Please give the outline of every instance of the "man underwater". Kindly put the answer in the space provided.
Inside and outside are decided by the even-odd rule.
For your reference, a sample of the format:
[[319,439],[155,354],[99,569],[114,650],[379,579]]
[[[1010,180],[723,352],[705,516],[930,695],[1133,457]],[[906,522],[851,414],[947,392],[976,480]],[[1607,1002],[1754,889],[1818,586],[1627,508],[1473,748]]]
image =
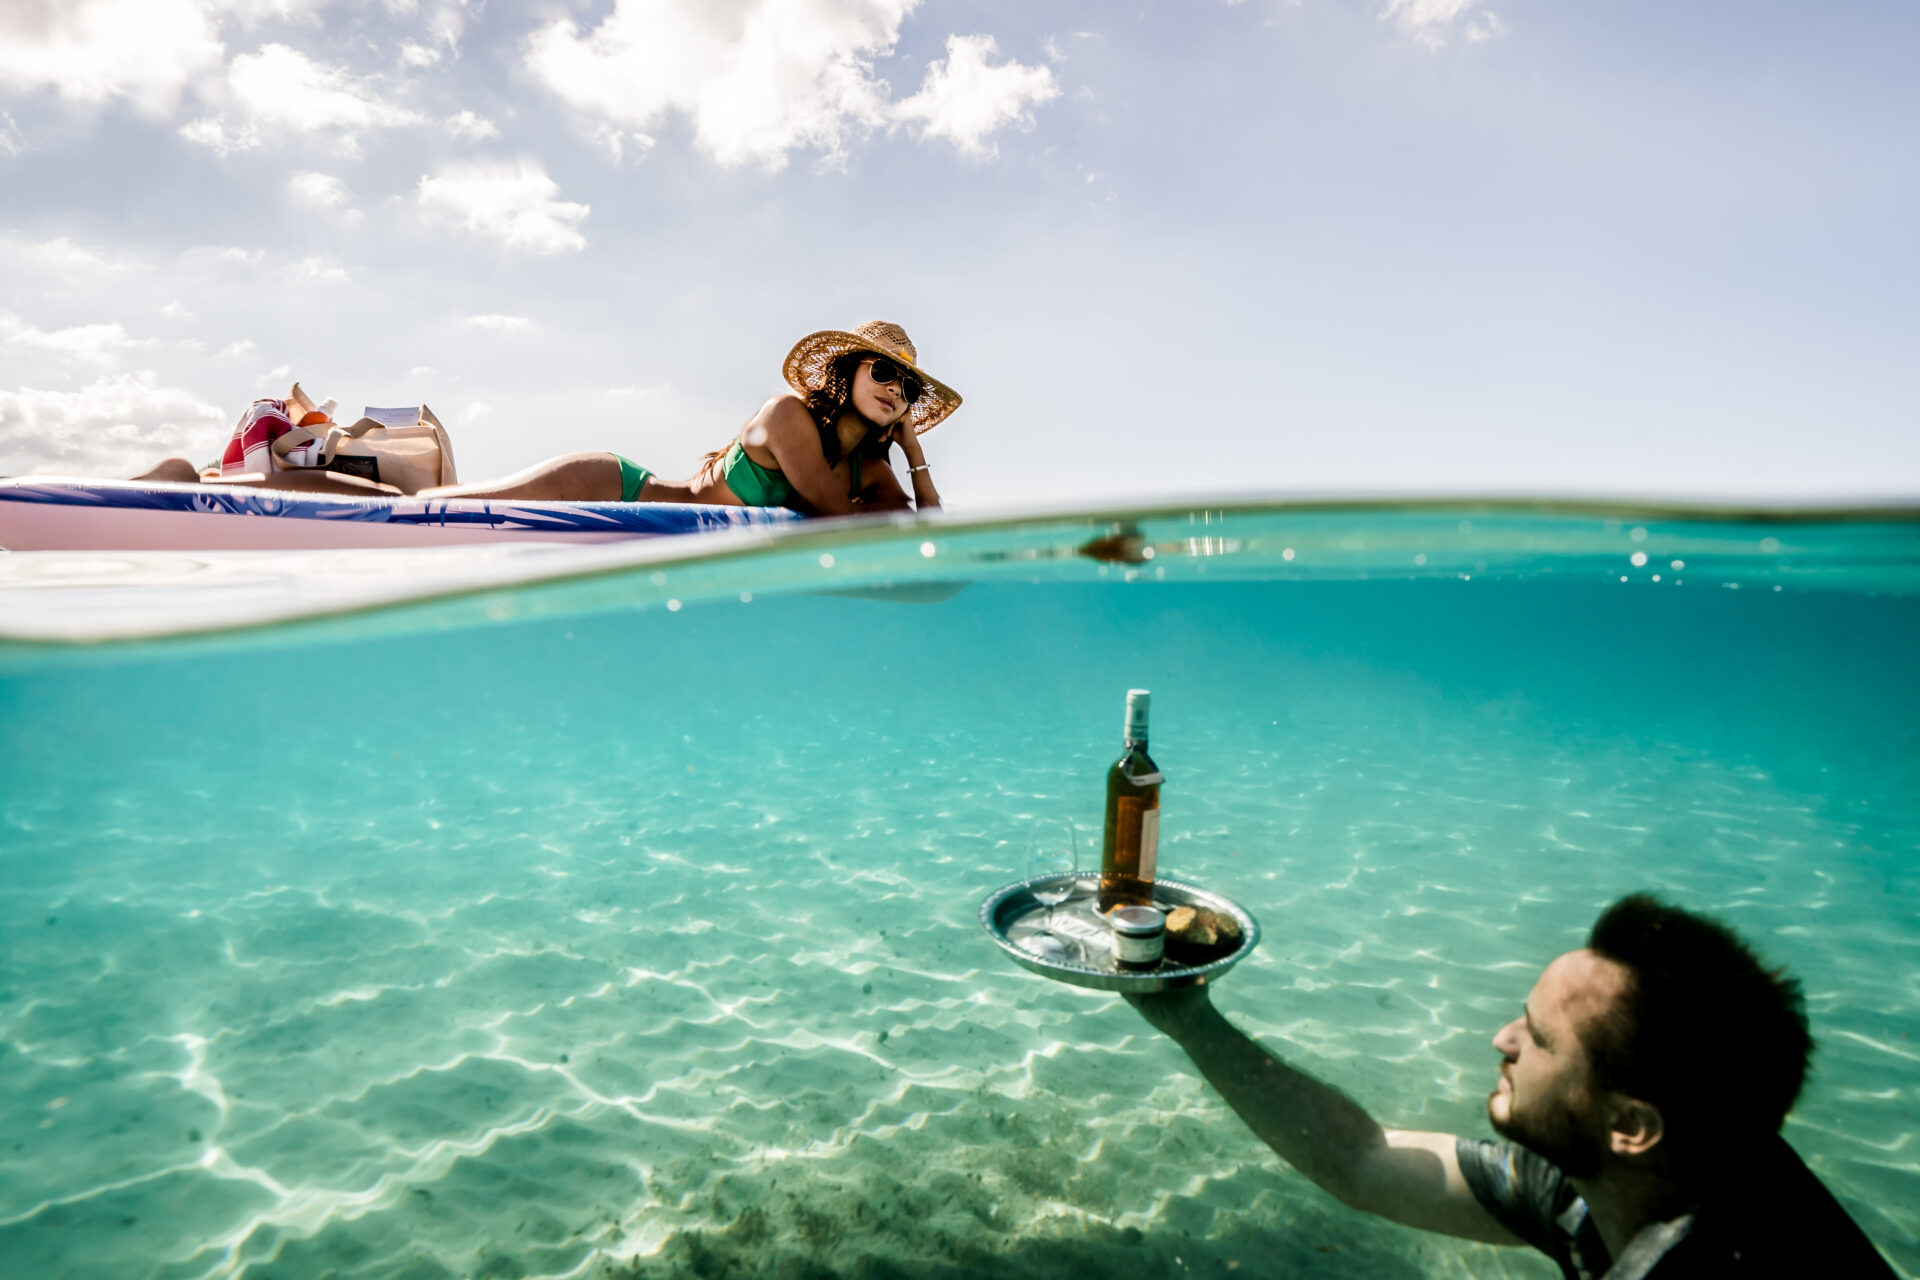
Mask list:
[[1257,1136],[1314,1182],[1349,1206],[1407,1225],[1491,1244],[1532,1245],[1554,1259],[1569,1280],[1681,1280],[1685,1277],[1774,1276],[1893,1277],[1893,1270],[1778,1133],[1806,1078],[1813,1046],[1799,984],[1780,970],[1769,970],[1730,928],[1638,893],[1609,905],[1593,926],[1586,946],[1547,965],[1518,1016],[1493,1037],[1503,1062],[1486,1107],[1499,1141],[1386,1129],[1340,1092],[1284,1064],[1227,1022],[1200,987],[1129,999],[1149,1022],[1173,1038]]

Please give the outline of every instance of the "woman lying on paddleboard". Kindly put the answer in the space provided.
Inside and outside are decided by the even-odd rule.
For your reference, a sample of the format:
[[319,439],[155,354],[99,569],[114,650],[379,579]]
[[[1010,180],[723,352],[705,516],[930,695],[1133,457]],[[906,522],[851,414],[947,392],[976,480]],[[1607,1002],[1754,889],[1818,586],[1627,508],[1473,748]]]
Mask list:
[[[848,331],[822,331],[802,339],[788,354],[782,369],[792,391],[768,401],[745,425],[728,448],[708,455],[690,480],[665,481],[618,453],[584,452],[557,457],[495,482],[425,489],[420,497],[695,503],[740,506],[788,506],[817,516],[940,505],[918,437],[960,406],[961,396],[919,370],[914,346],[899,325],[872,321]],[[896,443],[907,458],[912,495],[903,490],[887,458]]]
[[[960,406],[960,394],[919,370],[915,348],[902,328],[888,322],[868,322],[848,331],[821,331],[800,340],[787,355],[782,371],[792,391],[768,401],[743,427],[729,447],[706,456],[693,478],[683,481],[664,481],[624,456],[608,452],[581,452],[554,458],[497,481],[422,489],[421,497],[682,503],[793,508],[816,516],[940,505],[918,437]],[[290,490],[379,496],[399,495],[393,487],[315,467],[230,478],[227,482]],[[183,458],[171,458],[136,479],[205,483],[200,470]],[[909,464],[910,497],[888,462],[892,445],[899,444]]]

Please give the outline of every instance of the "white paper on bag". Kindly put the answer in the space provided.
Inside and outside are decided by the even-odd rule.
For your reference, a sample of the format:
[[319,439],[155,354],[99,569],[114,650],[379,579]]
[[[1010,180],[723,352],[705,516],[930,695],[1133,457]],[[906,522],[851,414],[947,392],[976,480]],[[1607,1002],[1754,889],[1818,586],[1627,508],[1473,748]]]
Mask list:
[[400,407],[366,407],[363,416],[374,421],[387,428],[415,427],[422,419],[421,406],[413,405]]

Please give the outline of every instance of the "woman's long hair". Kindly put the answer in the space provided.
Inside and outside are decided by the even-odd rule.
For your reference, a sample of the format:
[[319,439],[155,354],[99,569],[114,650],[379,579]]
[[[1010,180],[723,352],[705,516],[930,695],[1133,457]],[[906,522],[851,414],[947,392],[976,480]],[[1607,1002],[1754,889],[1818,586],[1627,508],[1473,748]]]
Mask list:
[[[815,422],[823,453],[829,466],[837,466],[843,456],[836,424],[849,405],[854,377],[861,363],[876,354],[868,351],[853,351],[839,356],[829,366],[822,386],[805,396],[805,404]],[[858,447],[862,458],[887,458],[892,444],[881,439],[882,431],[870,430]]]
[[[836,424],[850,403],[853,380],[861,362],[874,356],[874,352],[856,351],[840,355],[829,366],[822,387],[807,394],[803,402],[815,422],[823,454],[829,467],[837,466],[843,457]],[[892,444],[883,438],[883,432],[870,429],[857,448],[862,459],[889,459]],[[704,454],[701,465],[702,471],[714,465],[732,446]]]

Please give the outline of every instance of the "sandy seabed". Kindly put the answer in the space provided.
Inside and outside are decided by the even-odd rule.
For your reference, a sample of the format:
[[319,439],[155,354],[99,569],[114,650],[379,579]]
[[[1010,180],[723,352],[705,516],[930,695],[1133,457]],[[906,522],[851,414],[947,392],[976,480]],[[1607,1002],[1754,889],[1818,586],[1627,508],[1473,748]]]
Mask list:
[[[1030,1276],[1552,1276],[1537,1255],[1439,1240],[1348,1212],[1279,1163],[1125,1004],[1014,969],[980,936],[974,911],[989,890],[1020,875],[1035,826],[1065,818],[1097,840],[1099,781],[1128,657],[1100,657],[1110,619],[1024,621],[1018,592],[988,617],[1003,651],[1023,635],[1053,636],[1058,652],[987,697],[972,666],[933,680],[918,717],[874,722],[848,684],[771,709],[756,689],[683,697],[737,667],[698,636],[625,688],[636,623],[541,624],[449,667],[439,697],[311,714],[290,762],[279,715],[194,716],[229,675],[215,659],[25,678],[4,685],[14,774],[0,791],[7,872],[0,894],[0,1270],[35,1277]],[[1552,954],[1576,945],[1600,902],[1644,886],[1724,916],[1804,975],[1825,1052],[1788,1136],[1902,1269],[1919,1273],[1920,939],[1914,924],[1912,761],[1819,755],[1780,766],[1731,735],[1579,717],[1375,660],[1240,647],[1234,661],[1160,671],[1156,754],[1169,774],[1163,869],[1234,894],[1262,919],[1267,940],[1215,996],[1244,1028],[1398,1125],[1480,1134],[1497,1059],[1488,1044]],[[817,601],[765,606],[772,632],[854,630],[879,653],[916,627],[922,661],[980,639],[982,594],[969,615]],[[474,711],[467,732],[450,733],[449,691],[507,669],[551,673]],[[1219,629],[1204,603],[1141,639],[1145,652]],[[1051,668],[1084,662],[1102,719],[1090,729]],[[110,702],[128,730],[76,728]]]

